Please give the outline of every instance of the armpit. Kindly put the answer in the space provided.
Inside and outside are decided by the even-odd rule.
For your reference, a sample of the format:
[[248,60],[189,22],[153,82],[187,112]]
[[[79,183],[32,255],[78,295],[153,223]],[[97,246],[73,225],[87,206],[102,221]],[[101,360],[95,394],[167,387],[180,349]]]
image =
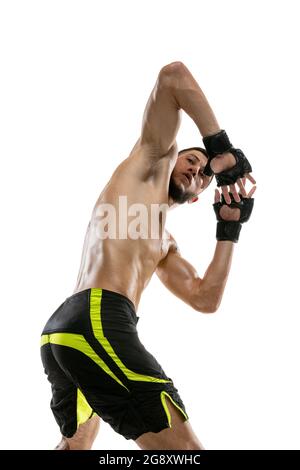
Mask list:
[[165,229],[164,237],[165,235],[167,242],[167,255],[169,252],[176,253],[180,253],[179,247],[174,237]]

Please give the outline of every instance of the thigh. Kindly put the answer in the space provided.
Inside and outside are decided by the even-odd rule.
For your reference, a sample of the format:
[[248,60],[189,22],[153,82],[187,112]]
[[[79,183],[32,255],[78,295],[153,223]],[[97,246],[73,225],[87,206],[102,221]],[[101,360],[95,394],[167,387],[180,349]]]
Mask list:
[[41,357],[45,373],[51,386],[52,395],[50,405],[53,414],[63,436],[70,437],[76,432],[77,426],[77,388],[71,378],[66,375],[57,362],[52,352],[49,342],[41,347]]
[[170,427],[164,429],[157,433],[151,432],[147,432],[138,437],[135,441],[138,446],[143,450],[203,450],[204,448],[194,432],[191,425],[187,419],[186,421],[183,415],[167,396],[165,402],[168,408]]

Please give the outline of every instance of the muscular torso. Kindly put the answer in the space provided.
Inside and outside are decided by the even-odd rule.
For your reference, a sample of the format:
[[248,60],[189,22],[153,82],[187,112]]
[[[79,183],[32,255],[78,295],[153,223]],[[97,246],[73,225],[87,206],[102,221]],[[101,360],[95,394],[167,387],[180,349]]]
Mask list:
[[[138,140],[129,157],[119,165],[100,195],[94,207],[85,237],[80,268],[74,293],[92,287],[98,287],[114,291],[122,294],[131,299],[137,310],[142,291],[147,285],[158,264],[167,254],[172,243],[165,228],[165,219],[160,216],[156,221],[160,230],[151,238],[150,226],[154,218],[150,221],[151,204],[168,204],[168,189],[170,176],[176,161],[177,155],[176,148],[159,160],[147,154],[148,150],[140,146]],[[127,208],[136,203],[143,204],[144,212],[147,208],[148,218],[148,237],[134,239],[123,231],[137,217],[130,214],[127,218],[127,222],[120,227],[119,218],[119,196],[126,196]],[[116,209],[115,228],[116,238],[100,236],[104,218],[107,213],[103,213],[103,204],[110,204]],[[124,218],[124,205],[121,214]],[[141,230],[141,226],[137,226],[137,230]],[[119,239],[121,231],[123,239]],[[137,214],[142,214],[138,209]]]

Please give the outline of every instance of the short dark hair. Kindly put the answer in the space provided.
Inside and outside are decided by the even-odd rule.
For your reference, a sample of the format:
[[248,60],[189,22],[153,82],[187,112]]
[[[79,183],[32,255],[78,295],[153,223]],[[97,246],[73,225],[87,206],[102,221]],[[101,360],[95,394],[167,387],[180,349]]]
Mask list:
[[207,152],[204,148],[198,147],[192,147],[184,149],[183,149],[178,152],[178,156],[179,155],[184,152],[191,150],[197,150],[201,152],[208,158],[208,156]]

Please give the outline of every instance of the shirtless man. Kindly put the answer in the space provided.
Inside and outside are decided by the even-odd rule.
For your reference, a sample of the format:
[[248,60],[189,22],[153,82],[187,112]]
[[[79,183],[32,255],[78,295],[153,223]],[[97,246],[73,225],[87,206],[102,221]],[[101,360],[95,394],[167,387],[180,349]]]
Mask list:
[[[51,409],[63,435],[58,450],[90,449],[96,436],[101,418],[127,439],[133,439],[141,449],[204,449],[188,421],[186,409],[172,380],[140,342],[136,328],[138,318],[136,314],[142,292],[155,272],[170,291],[198,312],[213,313],[219,307],[229,272],[234,244],[238,240],[241,224],[249,219],[253,204],[254,185],[248,195],[244,185],[247,177],[254,184],[251,166],[242,152],[232,146],[225,132],[221,130],[204,94],[186,66],[181,62],[174,62],[162,67],[146,106],[140,136],[130,154],[117,168],[95,204],[86,234],[78,280],[73,294],[65,300],[49,319],[42,333],[41,352],[44,368],[52,387]],[[199,277],[194,267],[180,255],[175,239],[165,230],[165,216],[168,210],[186,202],[194,202],[211,181],[214,173],[223,194],[216,190],[214,208],[218,219],[216,249],[212,260],[203,278]],[[206,149],[196,147],[178,152],[176,137],[180,124],[181,108],[193,119],[201,134]],[[137,211],[137,204],[143,210],[138,224],[133,221]],[[157,222],[158,230],[150,233],[150,223]],[[161,205],[162,210],[151,211],[154,204]]]

